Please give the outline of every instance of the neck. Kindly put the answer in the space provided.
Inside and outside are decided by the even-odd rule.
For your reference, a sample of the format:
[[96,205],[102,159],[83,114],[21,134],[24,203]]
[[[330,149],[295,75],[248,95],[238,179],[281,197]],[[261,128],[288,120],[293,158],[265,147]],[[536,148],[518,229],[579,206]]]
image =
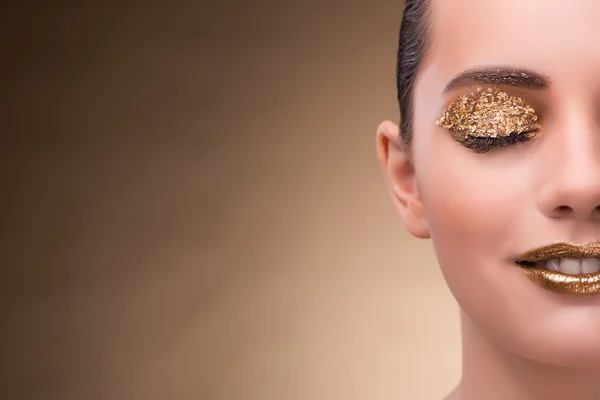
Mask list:
[[600,398],[600,369],[574,369],[557,367],[538,363],[524,358],[487,341],[478,328],[463,312],[461,316],[463,341],[463,367],[461,383],[451,398],[458,400],[477,400],[481,399],[492,400],[534,400],[543,399],[548,400],[561,399],[596,400]]

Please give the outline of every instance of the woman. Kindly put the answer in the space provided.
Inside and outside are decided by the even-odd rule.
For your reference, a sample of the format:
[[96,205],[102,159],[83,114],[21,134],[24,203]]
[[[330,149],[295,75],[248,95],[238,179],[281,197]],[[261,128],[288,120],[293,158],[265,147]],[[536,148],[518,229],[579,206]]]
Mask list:
[[403,19],[398,60],[398,93],[401,115],[401,127],[387,120],[380,125],[377,135],[377,150],[394,203],[409,232],[419,238],[431,238],[442,272],[461,309],[463,344],[462,380],[448,400],[600,399],[600,229],[600,3],[596,0],[551,1],[543,0],[407,0]]

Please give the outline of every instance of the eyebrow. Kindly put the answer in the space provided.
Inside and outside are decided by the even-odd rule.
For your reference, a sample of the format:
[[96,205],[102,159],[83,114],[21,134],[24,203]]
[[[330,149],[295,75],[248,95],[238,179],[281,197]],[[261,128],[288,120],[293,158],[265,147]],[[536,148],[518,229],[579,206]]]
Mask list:
[[508,68],[498,68],[486,68],[466,70],[450,81],[444,90],[443,94],[459,87],[467,86],[479,83],[485,83],[498,84],[533,89],[546,89],[549,85],[549,79],[537,73],[522,69]]

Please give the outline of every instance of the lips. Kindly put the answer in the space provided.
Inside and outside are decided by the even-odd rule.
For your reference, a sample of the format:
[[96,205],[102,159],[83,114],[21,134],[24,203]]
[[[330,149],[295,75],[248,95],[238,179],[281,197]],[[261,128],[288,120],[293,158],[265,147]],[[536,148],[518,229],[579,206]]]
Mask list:
[[559,243],[532,250],[520,256],[515,262],[521,271],[529,278],[543,287],[552,291],[575,294],[600,294],[600,242],[594,242],[581,245],[576,245],[569,243]]

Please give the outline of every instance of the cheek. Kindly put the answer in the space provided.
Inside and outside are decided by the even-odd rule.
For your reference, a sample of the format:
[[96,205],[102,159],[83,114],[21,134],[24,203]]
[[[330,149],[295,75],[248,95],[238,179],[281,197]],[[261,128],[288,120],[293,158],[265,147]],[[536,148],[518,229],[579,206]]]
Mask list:
[[[489,310],[494,309],[510,315],[514,306],[506,292],[506,274],[515,268],[511,261],[525,233],[519,228],[527,225],[526,217],[533,215],[523,199],[531,200],[526,161],[519,161],[508,152],[500,153],[476,154],[464,149],[450,138],[439,137],[429,141],[428,145],[418,144],[415,148],[415,158],[418,183],[429,228],[438,261],[450,289],[463,310],[480,322],[486,321]],[[528,283],[517,277],[516,282],[510,282],[513,289],[521,290],[517,286]],[[446,133],[434,131],[437,136]]]
[[559,303],[552,294],[528,281],[513,265],[513,258],[541,237],[547,235],[551,226],[541,223],[539,210],[536,205],[536,191],[531,183],[534,162],[515,149],[480,155],[464,150],[457,144],[443,136],[426,140],[423,134],[413,144],[417,180],[435,252],[446,282],[461,308],[492,341],[528,358],[557,365],[570,366],[597,363],[600,359],[600,317],[595,306],[585,307]]
[[527,191],[526,174],[516,173],[515,169],[525,167],[514,164],[508,168],[511,160],[505,160],[490,154],[475,154],[461,148],[449,139],[437,145],[430,146],[427,153],[431,156],[420,157],[421,160],[428,158],[427,162],[417,166],[417,178],[431,235],[440,255],[462,259],[467,257],[471,260],[504,257],[512,250],[509,241],[523,217],[524,205],[523,199],[528,198]]
[[[492,267],[507,259],[510,245],[507,240],[512,237],[511,231],[514,226],[515,211],[514,202],[519,196],[501,176],[496,176],[494,180],[477,169],[462,168],[458,159],[453,165],[443,168],[443,156],[439,165],[430,167],[427,179],[423,179],[422,194],[426,216],[436,254],[444,276],[451,290],[461,306],[468,310],[484,296],[490,300],[495,299],[501,302],[500,288],[494,284],[496,275],[502,272],[498,268]],[[487,296],[492,292],[498,292],[497,296]],[[513,266],[506,262],[507,267]]]

